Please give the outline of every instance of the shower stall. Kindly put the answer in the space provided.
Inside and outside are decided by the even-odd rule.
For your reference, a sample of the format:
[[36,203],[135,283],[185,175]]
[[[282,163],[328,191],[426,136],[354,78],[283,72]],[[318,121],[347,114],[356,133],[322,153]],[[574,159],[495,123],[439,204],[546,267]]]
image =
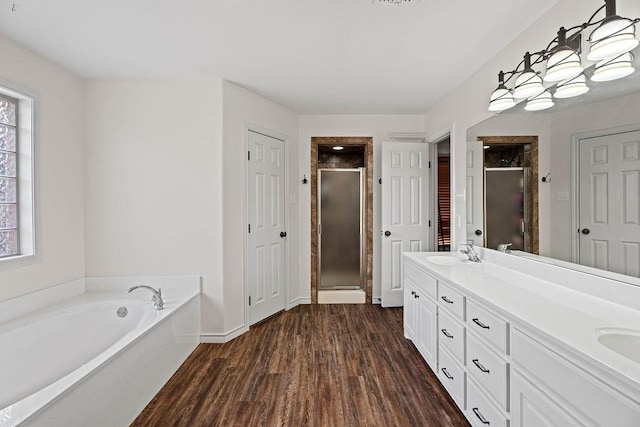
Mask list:
[[526,195],[529,184],[530,167],[513,167],[511,168],[485,168],[485,217],[486,247],[494,249],[500,244],[511,243],[510,249],[525,251],[530,251],[530,244],[527,231],[528,221],[526,217],[527,207]]
[[364,193],[364,168],[342,169],[318,169],[318,290],[364,290],[365,265],[364,223],[365,204]]

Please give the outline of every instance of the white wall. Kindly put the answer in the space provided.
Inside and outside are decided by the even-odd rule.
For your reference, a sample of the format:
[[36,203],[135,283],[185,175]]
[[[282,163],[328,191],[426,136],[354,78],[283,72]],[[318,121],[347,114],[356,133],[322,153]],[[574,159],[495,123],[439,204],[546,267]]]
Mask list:
[[[426,135],[429,135],[453,124],[453,131],[451,147],[452,151],[453,175],[452,185],[456,197],[453,206],[454,226],[452,230],[453,238],[459,242],[464,240],[466,219],[464,195],[465,189],[465,158],[466,130],[493,115],[487,108],[490,95],[497,85],[497,75],[500,70],[511,70],[521,61],[525,52],[544,48],[554,37],[561,26],[569,27],[580,24],[589,18],[596,9],[603,5],[602,0],[559,0],[557,4],[500,52],[478,68],[474,75],[427,112],[425,116]],[[617,14],[633,18],[640,16],[640,3],[636,0],[617,0]],[[565,168],[570,165],[560,165]],[[551,172],[555,174],[553,166]]]
[[381,264],[380,241],[379,237],[381,228],[380,188],[377,183],[381,176],[381,143],[390,140],[388,133],[424,133],[424,117],[420,115],[300,115],[299,120],[299,132],[300,140],[299,159],[300,169],[297,184],[300,188],[299,203],[299,217],[300,223],[299,244],[301,249],[297,261],[300,267],[300,296],[304,298],[310,298],[310,184],[304,185],[300,184],[303,174],[310,178],[310,147],[311,137],[336,136],[372,136],[374,141],[374,166],[373,175],[374,189],[373,196],[374,202],[373,247],[373,295],[374,301],[381,296],[380,279]]
[[288,281],[289,285],[288,304],[293,306],[299,302],[300,295],[298,291],[299,275],[299,267],[297,263],[297,254],[302,250],[309,250],[299,247],[298,237],[300,230],[298,226],[298,213],[295,202],[298,198],[298,119],[295,113],[273,102],[225,80],[223,84],[223,176],[224,188],[222,201],[224,221],[223,239],[224,243],[223,267],[224,271],[224,333],[229,337],[249,327],[245,323],[245,309],[247,302],[245,291],[245,280],[244,245],[246,237],[246,154],[247,150],[246,139],[247,126],[256,127],[267,133],[274,133],[286,139],[288,179],[287,185],[289,208],[286,214],[288,223],[288,249],[290,256],[290,262],[288,266]]
[[203,279],[202,332],[220,332],[223,328],[225,304],[222,277],[222,81],[215,80],[88,80],[84,85],[85,195],[86,274],[104,276],[202,275]]
[[82,135],[82,81],[78,77],[7,39],[0,36],[0,56],[2,60],[0,71],[0,83],[18,91],[22,90],[35,97],[35,101],[36,207],[37,258],[35,262],[16,268],[4,269],[0,262],[0,301],[23,295],[84,276],[84,243]]

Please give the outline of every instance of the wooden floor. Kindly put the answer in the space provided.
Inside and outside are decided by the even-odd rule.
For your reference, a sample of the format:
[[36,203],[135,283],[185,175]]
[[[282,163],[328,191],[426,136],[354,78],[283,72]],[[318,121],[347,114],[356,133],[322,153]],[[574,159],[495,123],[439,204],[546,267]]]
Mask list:
[[372,305],[302,305],[252,326],[250,331],[226,344],[201,344],[137,418],[133,426],[440,426],[468,426],[467,422],[412,344],[403,337],[402,322],[402,309],[385,309]]

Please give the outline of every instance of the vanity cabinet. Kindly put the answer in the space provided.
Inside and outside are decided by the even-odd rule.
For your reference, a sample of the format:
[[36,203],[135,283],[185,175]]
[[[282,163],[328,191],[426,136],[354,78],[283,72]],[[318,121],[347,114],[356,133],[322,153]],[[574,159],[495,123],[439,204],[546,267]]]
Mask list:
[[[597,426],[640,427],[640,402],[637,387],[608,373],[605,368],[582,356],[569,346],[531,327],[529,323],[507,310],[499,308],[489,299],[481,298],[470,289],[476,289],[471,274],[437,273],[417,262],[404,258],[405,314],[404,323],[405,336],[412,340],[445,388],[473,426],[531,427],[546,426]],[[455,277],[464,277],[466,286],[457,285]],[[510,301],[519,301],[517,292]],[[503,284],[500,293],[508,290]],[[493,284],[495,274],[489,283]]]
[[411,340],[425,360],[433,370],[437,370],[437,307],[435,302],[436,288],[436,280],[422,271],[412,266],[406,266],[403,277],[404,285],[404,334],[406,338]]

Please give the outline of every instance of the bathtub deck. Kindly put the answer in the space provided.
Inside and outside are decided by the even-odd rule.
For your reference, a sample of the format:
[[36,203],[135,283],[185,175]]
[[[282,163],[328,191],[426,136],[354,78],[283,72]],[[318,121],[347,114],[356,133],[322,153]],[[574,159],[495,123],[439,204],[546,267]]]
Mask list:
[[193,426],[359,426],[467,426],[467,422],[413,346],[402,335],[402,309],[385,309],[370,305],[305,305],[277,315],[251,328],[249,332],[226,344],[200,344],[178,371],[136,419],[132,426],[188,425]]

